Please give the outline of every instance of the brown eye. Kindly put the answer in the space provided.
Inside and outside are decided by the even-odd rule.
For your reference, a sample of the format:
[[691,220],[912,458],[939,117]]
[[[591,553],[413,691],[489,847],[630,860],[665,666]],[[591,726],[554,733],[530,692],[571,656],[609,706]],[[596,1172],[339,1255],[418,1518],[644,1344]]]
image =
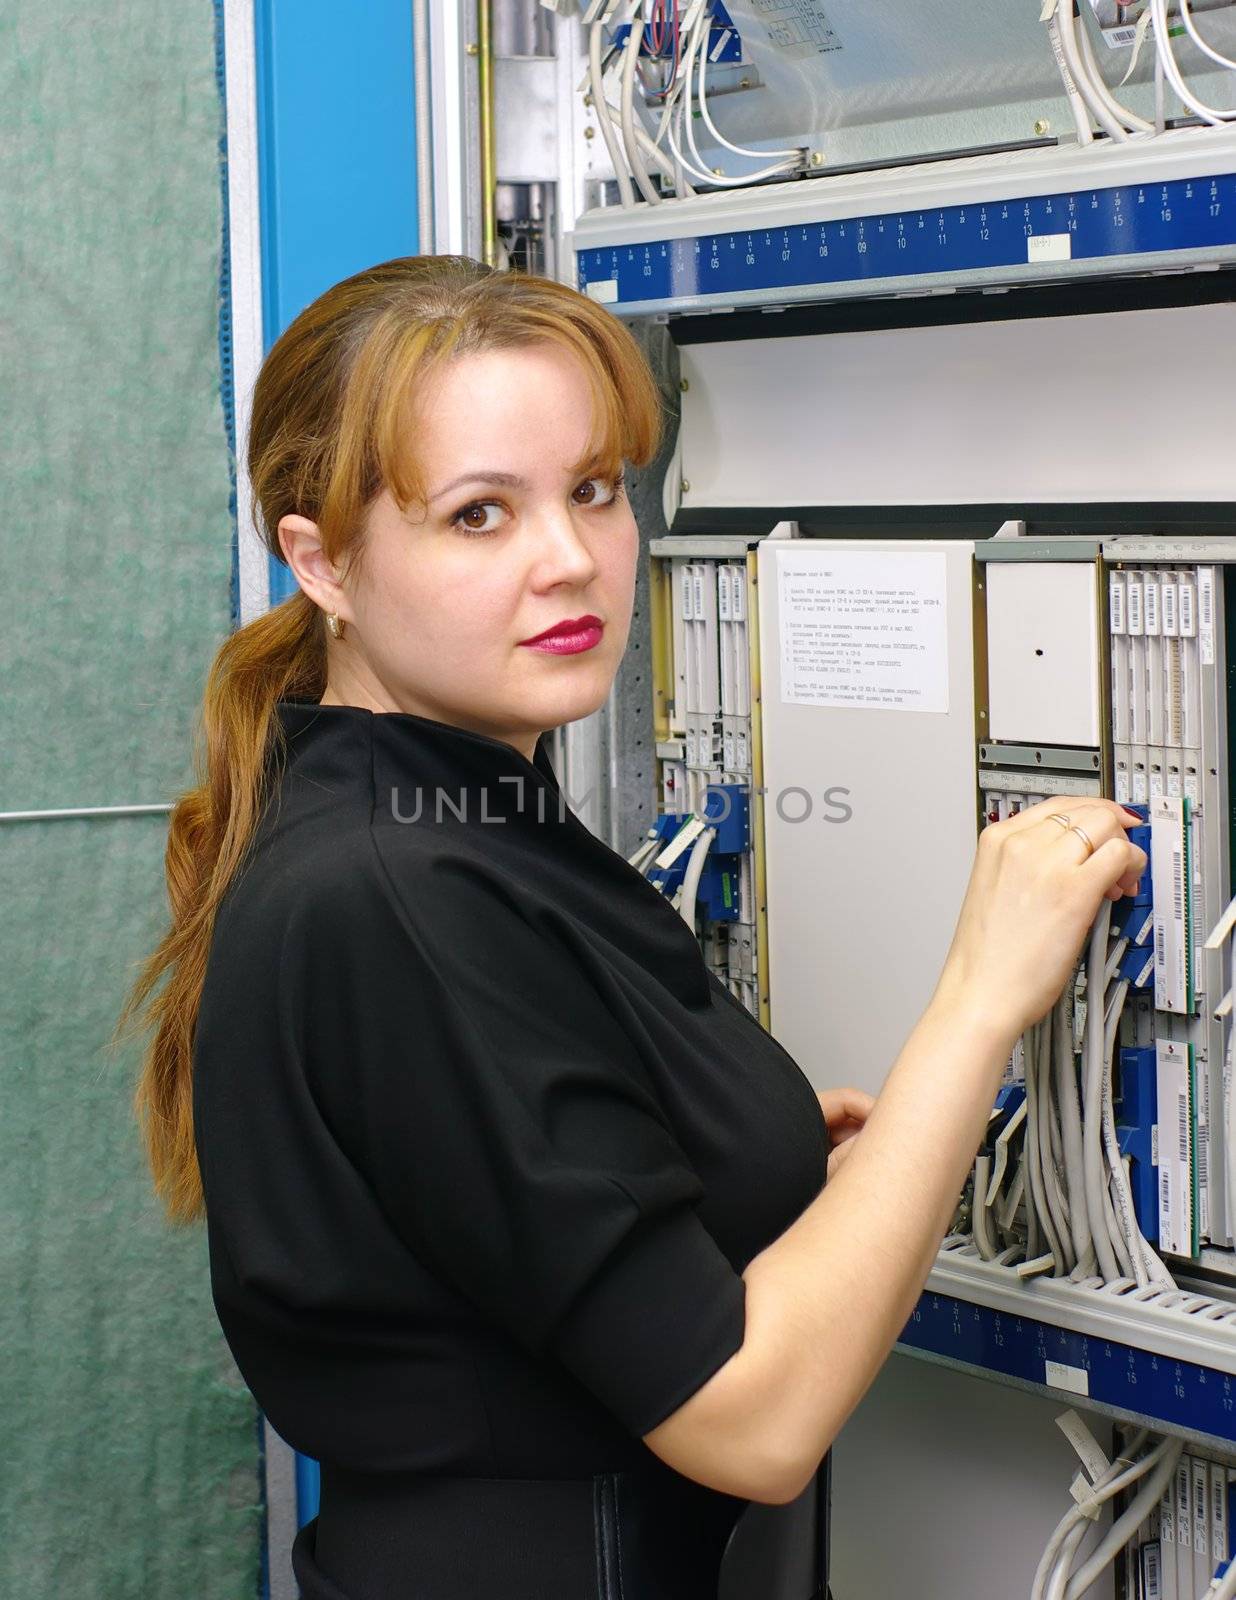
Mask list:
[[604,477],[592,477],[577,486],[573,493],[575,503],[583,506],[598,507],[608,505],[617,498],[621,482]]
[[499,502],[475,502],[462,508],[452,519],[452,525],[463,533],[480,535],[496,532],[500,526],[504,509]]

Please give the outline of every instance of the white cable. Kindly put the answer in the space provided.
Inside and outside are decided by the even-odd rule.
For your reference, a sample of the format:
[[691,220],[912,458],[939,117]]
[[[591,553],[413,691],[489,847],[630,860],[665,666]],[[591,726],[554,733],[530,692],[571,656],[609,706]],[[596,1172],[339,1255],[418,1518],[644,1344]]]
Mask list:
[[1154,134],[1153,124],[1131,110],[1118,100],[1102,75],[1101,69],[1095,55],[1088,28],[1084,24],[1079,27],[1080,48],[1089,83],[1113,116],[1122,122],[1129,131],[1145,134]]
[[1156,49],[1169,85],[1187,108],[1213,126],[1221,126],[1236,116],[1236,110],[1221,110],[1208,106],[1190,92],[1176,62],[1170,36],[1167,11],[1167,0],[1150,0]]
[[801,149],[754,150],[734,143],[721,134],[715,125],[708,109],[706,94],[706,75],[708,55],[709,27],[702,29],[698,63],[699,71],[698,98],[702,117],[714,140],[723,147],[739,155],[755,159],[765,159],[769,157],[792,156],[799,160],[803,157]]
[[1101,1098],[1101,1127],[1104,1151],[1109,1171],[1109,1190],[1119,1231],[1119,1240],[1124,1243],[1127,1260],[1121,1260],[1125,1271],[1135,1277],[1139,1287],[1145,1287],[1150,1280],[1138,1242],[1140,1235],[1126,1173],[1121,1156],[1115,1124],[1112,1079],[1112,1061],[1121,1015],[1129,987],[1129,980],[1123,979],[1114,987],[1114,995],[1104,1029],[1104,1050]]
[[1188,34],[1195,46],[1204,54],[1221,66],[1236,70],[1236,60],[1223,55],[1206,42],[1198,30],[1191,14],[1190,0],[1178,0],[1178,8]]
[[[1054,1275],[1063,1276],[1071,1265],[1060,1228],[1060,1219],[1051,1202],[1048,1168],[1050,1155],[1044,1122],[1046,1080],[1048,1069],[1048,1043],[1050,1036],[1050,1022],[1041,1019],[1033,1029],[1034,1074],[1031,1080],[1027,1061],[1027,1099],[1028,1105],[1027,1140],[1033,1139],[1035,1145],[1029,1169],[1032,1194],[1041,1219],[1051,1255],[1056,1263]],[[1028,1107],[1032,1096],[1034,1104]]]
[[1102,1100],[1105,987],[1103,983],[1112,902],[1104,901],[1092,926],[1087,955],[1087,1008],[1084,1034],[1083,1155],[1084,1190],[1093,1241],[1102,1277],[1109,1282],[1118,1277],[1118,1263],[1107,1220],[1102,1142]]
[[1045,1593],[1045,1600],[1064,1600],[1076,1553],[1089,1531],[1088,1519],[1081,1518],[1065,1537],[1059,1555],[1058,1560]]
[[618,141],[609,114],[603,86],[602,47],[603,24],[599,20],[592,23],[589,33],[589,72],[591,96],[608,154],[615,171],[622,207],[631,208],[636,203],[628,167],[621,156]]
[[688,927],[694,928],[697,895],[706,855],[716,835],[716,829],[705,828],[693,845],[681,886],[675,898],[675,903]]
[[658,841],[655,835],[643,842],[632,855],[627,858],[628,864],[642,870],[647,861],[655,851]]
[[1119,142],[1128,142],[1128,132],[1106,106],[1089,79],[1077,40],[1076,21],[1073,12],[1074,0],[1059,0],[1055,11],[1064,58],[1090,113],[1111,138]]
[[[1150,1470],[1152,1451],[1131,1464],[1128,1459],[1147,1442],[1148,1433],[1140,1429],[1126,1447],[1123,1458],[1111,1463],[1093,1484],[1092,1493],[1096,1501],[1103,1503]],[[1080,1507],[1076,1503],[1069,1508],[1056,1527],[1043,1554],[1033,1580],[1031,1600],[1044,1600],[1046,1588],[1062,1555],[1062,1548],[1074,1528],[1080,1523],[1083,1527],[1088,1519]]]
[[1064,1156],[1064,1168],[1070,1203],[1070,1228],[1074,1256],[1080,1265],[1093,1249],[1084,1183],[1084,1164],[1081,1113],[1073,1050],[1070,986],[1053,1011],[1055,1034],[1055,1071],[1061,1115],[1061,1131]]
[[[1159,1501],[1166,1486],[1171,1480],[1183,1449],[1183,1441],[1166,1439],[1142,1461],[1147,1462],[1158,1455],[1154,1468],[1146,1472],[1144,1482],[1123,1513],[1112,1525],[1099,1545],[1068,1584],[1065,1600],[1079,1600],[1106,1569]],[[1112,1497],[1105,1491],[1105,1498]]]
[[974,1243],[983,1260],[994,1260],[999,1251],[991,1232],[991,1219],[986,1198],[989,1186],[991,1158],[981,1152],[976,1156],[974,1173],[973,1226]]
[[[637,144],[646,157],[668,178],[677,185],[677,180],[674,166],[672,162],[645,131],[637,120],[634,125],[634,131]],[[620,109],[607,102],[607,109],[612,118],[621,115]],[[687,185],[688,192],[691,186]]]
[[1052,1104],[1054,1029],[1050,1013],[1040,1024],[1040,1054],[1038,1078],[1040,1162],[1046,1201],[1056,1234],[1062,1273],[1067,1273],[1075,1264],[1071,1243],[1068,1200],[1061,1184],[1057,1158],[1060,1142],[1060,1133],[1055,1121]]
[[791,160],[783,160],[739,177],[716,174],[703,167],[703,159],[695,145],[691,122],[693,46],[689,38],[685,58],[684,86],[676,102],[675,115],[685,122],[686,141],[695,154],[697,166],[684,153],[674,131],[674,115],[667,122],[666,133],[674,158],[692,176],[703,183],[719,187],[742,187],[768,177],[795,170],[800,166],[801,157],[797,155]]
[[1093,133],[1087,109],[1065,58],[1058,25],[1054,12],[1048,23],[1048,37],[1074,123],[1079,144],[1093,143]]
[[636,68],[643,37],[643,28],[635,18],[631,23],[622,63],[620,107],[620,123],[623,145],[634,180],[645,200],[653,206],[662,202],[645,169],[635,134],[634,90]]

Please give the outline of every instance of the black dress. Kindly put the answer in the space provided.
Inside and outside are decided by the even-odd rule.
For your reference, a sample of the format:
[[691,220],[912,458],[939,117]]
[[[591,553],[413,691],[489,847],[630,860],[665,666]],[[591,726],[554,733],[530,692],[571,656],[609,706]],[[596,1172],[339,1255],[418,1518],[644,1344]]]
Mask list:
[[723,1550],[748,1502],[704,1488],[667,1468],[641,1441],[742,1346],[746,1264],[799,1216],[824,1183],[829,1142],[815,1093],[797,1065],[708,971],[695,938],[665,898],[570,812],[541,739],[532,763],[504,742],[415,715],[283,701],[288,753],[247,862],[218,910],[195,1041],[194,1118],[207,1209],[212,1285],[219,1318],[241,1373],[278,1434],[322,1464],[321,1514],[297,1536],[293,1562],[307,1600],[714,1600]]

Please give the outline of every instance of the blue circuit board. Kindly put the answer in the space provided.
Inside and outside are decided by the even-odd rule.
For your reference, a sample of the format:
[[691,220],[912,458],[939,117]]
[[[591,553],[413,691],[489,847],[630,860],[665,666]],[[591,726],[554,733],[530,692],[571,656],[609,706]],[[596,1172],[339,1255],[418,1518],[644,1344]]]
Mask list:
[[581,249],[576,257],[580,288],[601,283],[616,285],[599,297],[620,308],[686,298],[726,300],[738,294],[861,284],[866,281],[978,272],[1050,263],[1081,261],[1236,246],[1236,173],[1221,176],[1095,189],[1015,200],[1001,199],[933,209],[875,214],[835,221],[748,229],[639,244]]
[[1085,1399],[1159,1421],[1177,1432],[1236,1443],[1236,1377],[1214,1369],[1161,1356],[1125,1344],[1067,1331],[1028,1317],[1012,1315],[927,1290],[900,1337],[899,1346],[1076,1396],[1083,1406]]

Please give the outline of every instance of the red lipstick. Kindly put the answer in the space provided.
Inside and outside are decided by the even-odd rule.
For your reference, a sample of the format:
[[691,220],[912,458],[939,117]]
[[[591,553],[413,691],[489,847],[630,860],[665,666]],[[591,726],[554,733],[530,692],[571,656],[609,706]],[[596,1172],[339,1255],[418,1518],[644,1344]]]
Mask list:
[[594,615],[587,615],[579,618],[563,620],[538,635],[520,642],[524,646],[556,654],[575,654],[592,649],[600,642],[604,624]]

